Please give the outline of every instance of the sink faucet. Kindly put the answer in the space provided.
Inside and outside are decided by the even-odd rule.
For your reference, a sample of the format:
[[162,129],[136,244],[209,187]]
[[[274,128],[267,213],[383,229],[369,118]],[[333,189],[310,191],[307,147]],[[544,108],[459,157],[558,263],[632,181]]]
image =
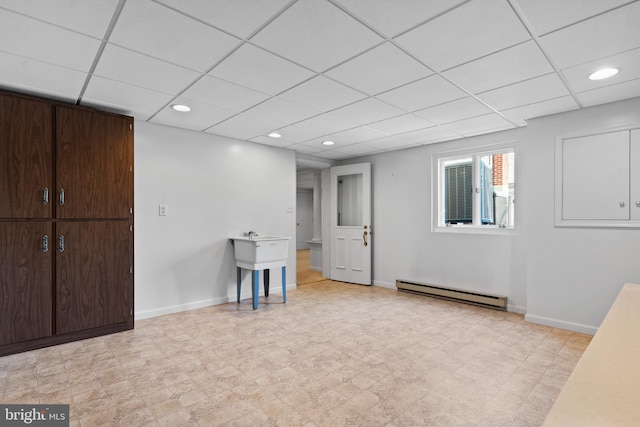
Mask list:
[[249,237],[251,240],[254,236],[258,236],[258,235],[255,231],[244,232],[243,235],[245,237]]

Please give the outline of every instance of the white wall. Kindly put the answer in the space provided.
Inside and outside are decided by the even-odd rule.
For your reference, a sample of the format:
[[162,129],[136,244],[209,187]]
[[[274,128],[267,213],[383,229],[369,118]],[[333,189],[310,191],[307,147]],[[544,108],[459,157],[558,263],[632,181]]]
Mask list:
[[526,307],[525,260],[520,227],[515,234],[503,235],[438,233],[432,231],[432,154],[469,147],[513,141],[516,147],[520,146],[525,129],[517,129],[509,131],[393,152],[357,159],[357,162],[368,161],[372,162],[373,220],[373,273],[375,285],[394,288],[397,278],[508,296],[509,310],[523,313]]
[[[554,145],[557,134],[579,131],[599,130],[640,125],[640,98],[628,100],[531,120],[526,128],[517,129],[355,159],[346,163],[371,161],[373,181],[373,272],[375,285],[395,288],[395,279],[406,279],[483,292],[502,294],[508,296],[509,310],[526,314],[526,320],[547,325],[594,334],[624,282],[640,282],[640,229],[616,229],[562,228],[554,226]],[[516,232],[510,235],[462,234],[436,233],[431,231],[432,199],[432,154],[511,140],[516,141]]]
[[622,126],[640,126],[640,98],[628,100],[528,121],[527,142],[522,156],[525,160],[524,181],[526,185],[521,194],[527,210],[527,320],[549,325],[591,333],[595,332],[622,286],[626,282],[640,282],[640,229],[566,228],[554,227],[554,147],[556,135],[569,132],[610,129]]
[[[295,255],[295,213],[286,211],[296,206],[296,168],[294,152],[202,133],[136,121],[135,126],[135,303],[136,319],[155,316],[235,300],[236,276],[233,248],[228,238],[250,230],[263,234],[291,236],[287,266],[287,287],[295,287],[296,272]],[[271,294],[280,292],[280,271],[271,273]],[[243,295],[250,298],[250,275],[244,272]],[[168,205],[168,216],[157,215],[160,202]]]

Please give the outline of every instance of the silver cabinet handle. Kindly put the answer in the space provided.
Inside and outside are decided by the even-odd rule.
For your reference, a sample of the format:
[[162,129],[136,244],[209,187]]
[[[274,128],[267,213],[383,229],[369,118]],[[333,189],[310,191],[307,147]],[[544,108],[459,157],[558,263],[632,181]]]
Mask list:
[[48,235],[44,235],[42,239],[42,251],[46,253],[49,249],[49,239]]
[[45,204],[45,205],[49,203],[49,191],[48,187],[45,187],[43,190],[43,204]]
[[61,235],[59,238],[59,252],[64,252],[65,248],[65,239],[64,235]]
[[624,201],[620,201],[619,204],[620,207],[625,207],[625,203]]
[[640,207],[640,201],[636,201],[635,203],[636,207]]
[[65,201],[65,193],[64,189],[60,189],[59,192],[59,205],[62,206],[64,205]]

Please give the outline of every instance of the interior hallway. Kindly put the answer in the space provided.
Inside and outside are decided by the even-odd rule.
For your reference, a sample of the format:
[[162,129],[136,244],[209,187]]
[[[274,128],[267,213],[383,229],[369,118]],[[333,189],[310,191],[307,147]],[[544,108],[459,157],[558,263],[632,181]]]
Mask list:
[[590,336],[524,322],[523,316],[376,287],[366,287],[323,280],[291,290],[286,304],[282,304],[279,293],[260,300],[258,311],[252,310],[250,299],[216,306],[138,321],[134,330],[0,358],[0,403],[71,403],[71,426],[309,426],[539,426],[590,340]]
[[297,281],[297,286],[318,282],[326,279],[320,272],[310,269],[310,249],[296,251]]

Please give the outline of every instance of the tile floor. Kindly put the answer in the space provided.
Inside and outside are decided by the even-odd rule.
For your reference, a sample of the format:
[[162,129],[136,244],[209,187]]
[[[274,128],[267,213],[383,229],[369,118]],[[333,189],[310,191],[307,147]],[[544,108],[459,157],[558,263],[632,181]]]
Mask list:
[[345,284],[326,280],[303,286],[288,293],[288,302],[282,305],[279,293],[271,296],[254,312],[249,300],[138,321],[135,330],[0,358],[0,403],[70,403],[71,426],[332,426],[539,426],[592,337],[524,322],[523,316],[379,288]]

